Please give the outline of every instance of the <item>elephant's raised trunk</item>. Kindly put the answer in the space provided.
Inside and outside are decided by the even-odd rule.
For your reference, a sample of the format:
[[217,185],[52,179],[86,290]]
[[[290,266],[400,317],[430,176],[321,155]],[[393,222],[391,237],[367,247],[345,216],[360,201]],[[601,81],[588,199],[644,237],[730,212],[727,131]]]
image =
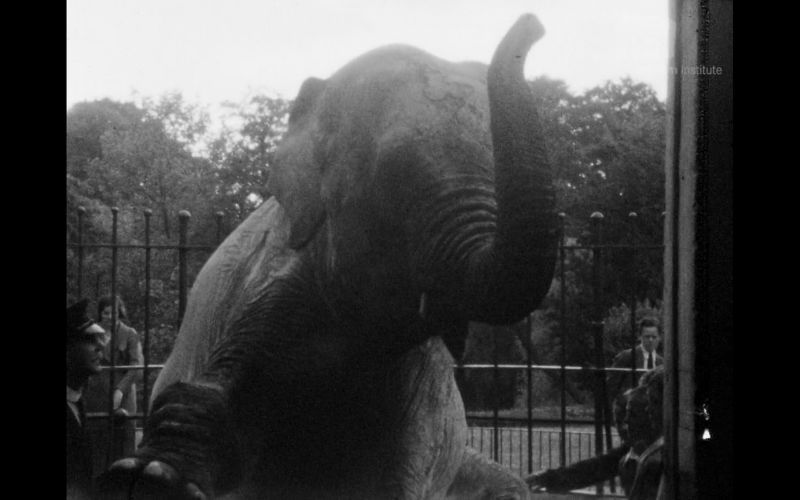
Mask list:
[[547,158],[542,130],[533,97],[524,78],[523,67],[527,51],[544,33],[544,29],[535,16],[529,14],[521,17],[509,31],[498,47],[488,70],[488,89],[495,168],[495,184],[497,209],[496,230],[493,240],[470,257],[465,278],[466,305],[471,319],[494,324],[517,322],[537,307],[548,291],[554,271],[557,240],[554,193],[550,168]]

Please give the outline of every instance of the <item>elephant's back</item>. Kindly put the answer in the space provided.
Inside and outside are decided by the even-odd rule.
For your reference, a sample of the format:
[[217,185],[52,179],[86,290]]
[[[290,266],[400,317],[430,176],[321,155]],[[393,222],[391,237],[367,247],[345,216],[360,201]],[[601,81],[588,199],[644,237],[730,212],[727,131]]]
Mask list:
[[[321,109],[323,120],[326,114],[353,113],[361,122],[370,123],[370,128],[379,134],[387,127],[396,126],[396,121],[432,124],[462,118],[453,114],[470,114],[477,119],[477,128],[488,130],[487,65],[475,62],[450,62],[415,48],[401,45],[390,45],[373,50],[357,58],[336,73],[328,80],[326,101],[328,109]],[[391,116],[401,110],[407,110],[407,116]]]
[[191,380],[203,372],[209,355],[215,344],[226,335],[226,327],[230,325],[256,290],[265,286],[277,276],[296,255],[288,248],[289,226],[282,207],[274,198],[270,198],[260,206],[227,237],[211,256],[200,271],[192,287],[181,326],[171,353],[153,388],[151,400],[165,387],[175,382]]
[[349,62],[330,77],[329,82],[333,83],[350,79],[349,83],[354,83],[354,80],[362,79],[374,82],[376,78],[386,77],[404,81],[426,77],[419,71],[425,69],[446,73],[451,77],[472,81],[476,85],[486,87],[488,65],[475,61],[454,62],[443,59],[416,47],[398,44],[379,47],[365,53]]

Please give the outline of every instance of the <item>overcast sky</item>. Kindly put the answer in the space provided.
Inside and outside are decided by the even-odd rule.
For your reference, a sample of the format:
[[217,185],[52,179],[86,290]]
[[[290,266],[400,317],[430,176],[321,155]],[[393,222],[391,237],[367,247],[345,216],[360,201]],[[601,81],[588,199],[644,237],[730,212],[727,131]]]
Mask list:
[[155,97],[169,91],[180,91],[188,101],[212,106],[225,101],[239,101],[254,91],[294,98],[303,80],[310,76],[325,78],[353,58],[376,47],[391,43],[406,43],[451,61],[474,60],[488,63],[499,40],[522,12],[535,13],[545,26],[546,36],[532,48],[525,67],[528,79],[543,75],[564,80],[573,92],[580,92],[596,85],[625,76],[651,84],[662,100],[666,98],[668,17],[666,0],[67,0],[67,108],[77,102],[108,97],[117,100],[131,100],[134,94]]

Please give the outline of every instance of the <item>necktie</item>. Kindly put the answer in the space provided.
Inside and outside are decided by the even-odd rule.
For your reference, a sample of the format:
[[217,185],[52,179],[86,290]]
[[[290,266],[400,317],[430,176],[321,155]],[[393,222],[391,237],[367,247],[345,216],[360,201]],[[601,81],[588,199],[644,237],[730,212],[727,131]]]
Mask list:
[[85,416],[83,400],[81,397],[76,403],[77,409],[78,407],[79,421],[81,426],[83,427],[84,425],[85,420]]
[[649,370],[654,368],[653,354],[651,351],[648,355],[647,365],[647,369]]
[[78,399],[78,401],[72,402],[68,401],[68,405],[72,411],[73,415],[78,422],[80,426],[83,426],[83,404],[82,399]]

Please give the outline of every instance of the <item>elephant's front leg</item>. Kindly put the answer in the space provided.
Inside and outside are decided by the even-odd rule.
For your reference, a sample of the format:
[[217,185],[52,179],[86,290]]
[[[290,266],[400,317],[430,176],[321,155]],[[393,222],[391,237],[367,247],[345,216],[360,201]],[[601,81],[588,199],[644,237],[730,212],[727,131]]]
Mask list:
[[370,498],[415,499],[439,499],[443,497],[462,463],[467,429],[463,403],[453,375],[453,359],[441,338],[437,336],[429,339],[405,353],[391,369],[386,385],[380,389],[392,402],[389,407],[391,434],[394,445],[386,460],[387,466],[381,482],[382,495],[375,495]]
[[224,492],[235,486],[242,473],[242,452],[222,387],[212,384],[195,384],[177,383],[164,390],[154,402],[151,415],[147,420],[142,443],[134,456],[117,461],[99,480],[99,498],[196,498],[213,498],[214,492]]
[[[274,381],[287,378],[287,373],[281,373],[282,367],[294,364],[277,359],[270,362],[269,356],[289,358],[303,346],[280,346],[281,331],[286,330],[274,316],[287,316],[284,311],[275,312],[276,306],[285,295],[280,286],[273,286],[244,308],[208,357],[208,361],[201,374],[188,383],[180,382],[165,387],[153,401],[151,413],[145,425],[143,440],[135,455],[118,461],[99,479],[99,498],[210,498],[234,490],[252,465],[253,451],[259,436],[247,435],[258,422],[245,422],[247,398],[269,399],[270,388],[275,386]],[[243,395],[241,387],[261,386],[260,394]]]

